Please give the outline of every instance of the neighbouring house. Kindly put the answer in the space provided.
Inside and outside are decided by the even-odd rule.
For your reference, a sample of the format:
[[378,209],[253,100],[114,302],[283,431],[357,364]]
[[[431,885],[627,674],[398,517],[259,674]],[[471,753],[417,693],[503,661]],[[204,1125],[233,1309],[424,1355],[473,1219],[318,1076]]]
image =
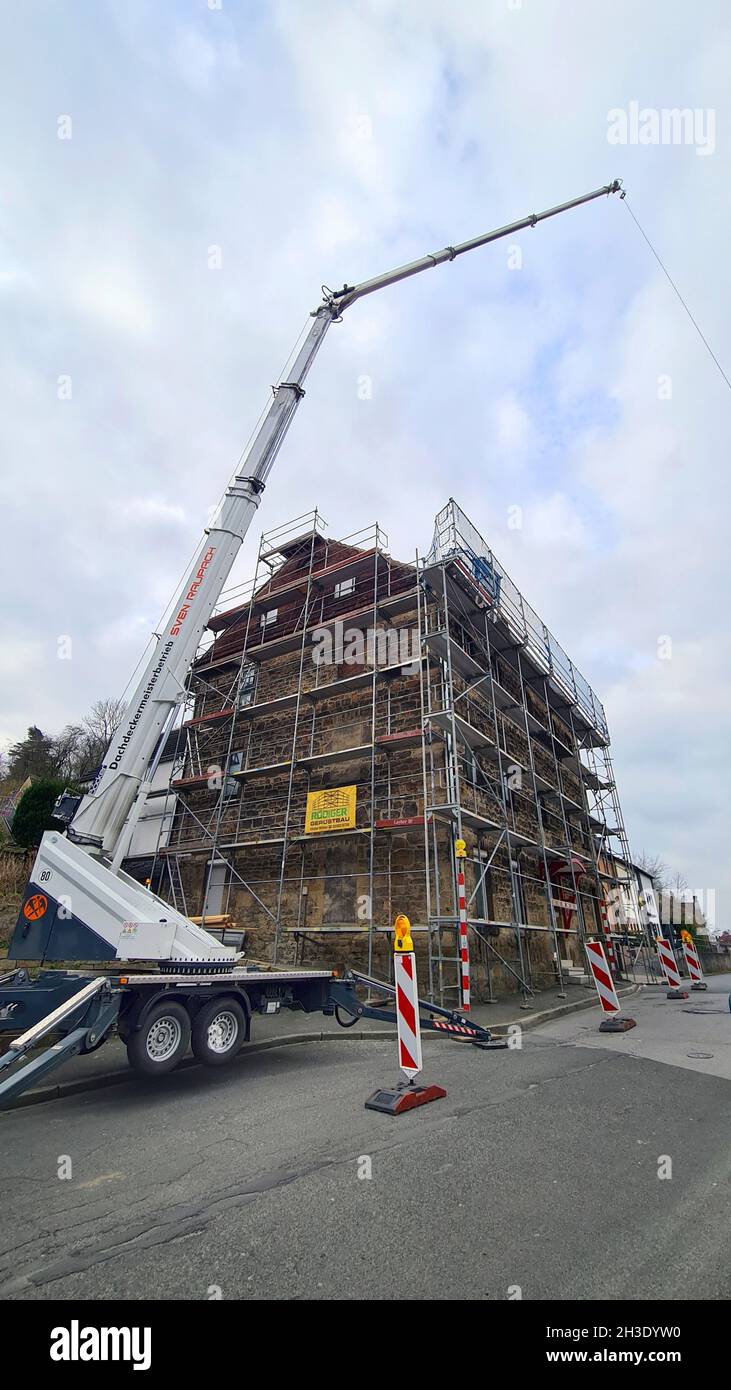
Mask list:
[[33,778],[29,776],[16,788],[4,796],[0,802],[0,818],[6,832],[10,836],[14,814],[25,791],[29,789],[33,782]]

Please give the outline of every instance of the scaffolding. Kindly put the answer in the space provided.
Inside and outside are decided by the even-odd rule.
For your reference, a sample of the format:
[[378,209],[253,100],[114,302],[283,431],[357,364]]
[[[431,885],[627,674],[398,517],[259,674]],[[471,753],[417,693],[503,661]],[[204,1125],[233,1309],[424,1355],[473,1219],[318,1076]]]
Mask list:
[[[340,541],[331,540],[318,510],[262,536],[252,583],[223,595],[206,644],[191,670],[174,781],[177,806],[168,842],[158,844],[155,881],[180,909],[210,924],[255,922],[255,952],[301,964],[307,952],[336,954],[339,937],[348,954],[388,969],[387,939],[395,910],[408,910],[428,963],[430,997],[442,1004],[460,1003],[455,840],[467,841],[469,946],[481,973],[478,997],[493,1000],[495,971],[528,999],[536,989],[582,972],[582,939],[610,928],[617,941],[643,936],[633,880],[616,862],[631,863],[611,761],[605,712],[590,687],[509,578],[464,514],[452,500],[437,517],[431,550],[410,565],[392,559],[385,531],[376,524]],[[344,782],[356,787],[354,824],[311,834],[305,818],[309,792],[345,791]]]
[[[562,991],[568,939],[610,938],[619,970],[627,971],[646,950],[634,879],[626,867],[632,862],[609,750],[609,733],[604,709],[591,687],[505,571],[472,523],[452,499],[437,516],[431,550],[417,565],[420,580],[419,631],[424,655],[422,701],[424,729],[436,726],[445,736],[445,757],[435,760],[425,741],[425,854],[433,993],[441,999],[459,993],[458,924],[455,872],[448,846],[457,838],[470,840],[474,882],[468,901],[468,926],[483,957],[492,999],[491,961],[499,961],[518,982],[524,997],[534,993],[535,933],[551,936],[556,983]],[[513,936],[515,955],[509,961],[495,943],[495,934],[504,931]],[[625,962],[621,949],[632,936],[635,950]],[[542,898],[542,921],[537,921],[536,899]],[[494,911],[497,900],[510,912]],[[440,845],[440,825],[447,829]]]
[[[356,932],[368,938],[368,965],[372,965],[372,933],[389,929],[389,916],[375,920],[376,879],[384,880],[377,844],[388,830],[395,789],[390,784],[392,759],[403,748],[420,745],[421,729],[403,729],[398,710],[409,703],[392,692],[407,663],[395,624],[402,613],[415,605],[416,578],[413,566],[397,565],[390,559],[386,534],[376,525],[337,542],[326,539],[321,515],[317,511],[262,536],[253,584],[223,596],[222,609],[210,622],[214,640],[190,672],[188,717],[181,724],[185,770],[172,784],[179,801],[171,840],[157,849],[167,890],[185,911],[189,910],[182,867],[194,858],[206,866],[200,916],[224,916],[233,889],[246,889],[273,925],[273,959],[278,959],[283,938]],[[329,880],[351,878],[361,888],[358,923],[348,920],[307,923],[307,837],[304,826],[307,791],[330,784],[351,767],[359,785],[357,824],[352,830],[331,832],[341,847],[345,838],[358,841],[360,863],[349,872],[328,874]],[[262,885],[237,867],[243,851],[265,849],[276,859],[276,890],[272,898],[272,857]],[[300,885],[294,922],[283,908],[286,884]],[[314,638],[332,642],[328,660],[321,660]],[[256,889],[266,886],[268,904]],[[330,837],[320,832],[318,845]]]

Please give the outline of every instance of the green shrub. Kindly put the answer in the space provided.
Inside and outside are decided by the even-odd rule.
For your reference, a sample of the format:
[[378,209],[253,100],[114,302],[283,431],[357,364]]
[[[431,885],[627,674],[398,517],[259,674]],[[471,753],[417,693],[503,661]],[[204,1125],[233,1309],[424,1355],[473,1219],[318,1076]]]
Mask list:
[[64,783],[55,779],[48,778],[35,781],[26,791],[20,799],[12,821],[11,832],[14,840],[23,847],[30,848],[38,845],[44,831],[52,829],[63,829],[62,824],[54,819],[52,813],[55,802],[65,787]]

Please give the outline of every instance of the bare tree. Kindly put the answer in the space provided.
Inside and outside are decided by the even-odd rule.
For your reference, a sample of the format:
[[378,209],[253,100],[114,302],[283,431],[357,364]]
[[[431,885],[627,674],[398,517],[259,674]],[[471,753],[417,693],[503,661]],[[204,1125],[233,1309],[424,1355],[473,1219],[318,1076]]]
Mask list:
[[114,734],[121,723],[126,706],[123,701],[113,698],[99,699],[94,703],[82,722],[83,742],[83,760],[84,766],[79,768],[79,773],[87,773],[96,769],[101,762]]
[[83,725],[91,735],[104,741],[104,752],[121,722],[126,706],[122,700],[110,697],[98,700],[93,704],[89,713],[83,720]]
[[124,716],[125,704],[119,699],[108,698],[97,700],[80,724],[69,724],[55,737],[44,734],[36,725],[30,727],[25,738],[12,745],[0,754],[0,783],[17,785],[29,776],[36,778],[55,778],[70,783],[83,781],[99,766],[112,739]]
[[73,781],[78,775],[80,761],[83,755],[83,747],[85,739],[85,733],[83,727],[76,725],[67,725],[53,741],[53,751],[54,773],[60,780]]
[[636,859],[636,866],[644,871],[651,879],[656,890],[660,891],[669,887],[670,881],[670,870],[658,855],[653,855],[643,850]]

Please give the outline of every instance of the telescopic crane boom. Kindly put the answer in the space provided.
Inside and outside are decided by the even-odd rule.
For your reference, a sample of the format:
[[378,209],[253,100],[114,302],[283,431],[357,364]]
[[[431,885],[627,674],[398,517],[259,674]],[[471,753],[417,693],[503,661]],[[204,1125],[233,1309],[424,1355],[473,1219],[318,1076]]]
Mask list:
[[[94,784],[80,802],[66,799],[67,837],[48,831],[43,838],[11,947],[14,958],[33,959],[52,950],[59,899],[71,901],[76,933],[65,932],[67,944],[79,937],[74,954],[50,954],[51,959],[91,958],[225,960],[234,954],[119,869],[145,794],[145,779],[162,734],[183,698],[186,677],[209,619],[254,516],[270,472],[304,393],[304,383],[329,327],[358,299],[569,210],[622,189],[617,180],[587,194],[419,259],[361,283],[334,292],[324,288],[323,302],[311,313],[312,322],[286,379],[273,388],[273,399],[238,472],[223,497],[212,525],[208,528],[128,706],[123,724],[114,736]],[[31,896],[47,909],[29,923],[26,905]],[[98,938],[98,955],[89,954],[87,932]]]

